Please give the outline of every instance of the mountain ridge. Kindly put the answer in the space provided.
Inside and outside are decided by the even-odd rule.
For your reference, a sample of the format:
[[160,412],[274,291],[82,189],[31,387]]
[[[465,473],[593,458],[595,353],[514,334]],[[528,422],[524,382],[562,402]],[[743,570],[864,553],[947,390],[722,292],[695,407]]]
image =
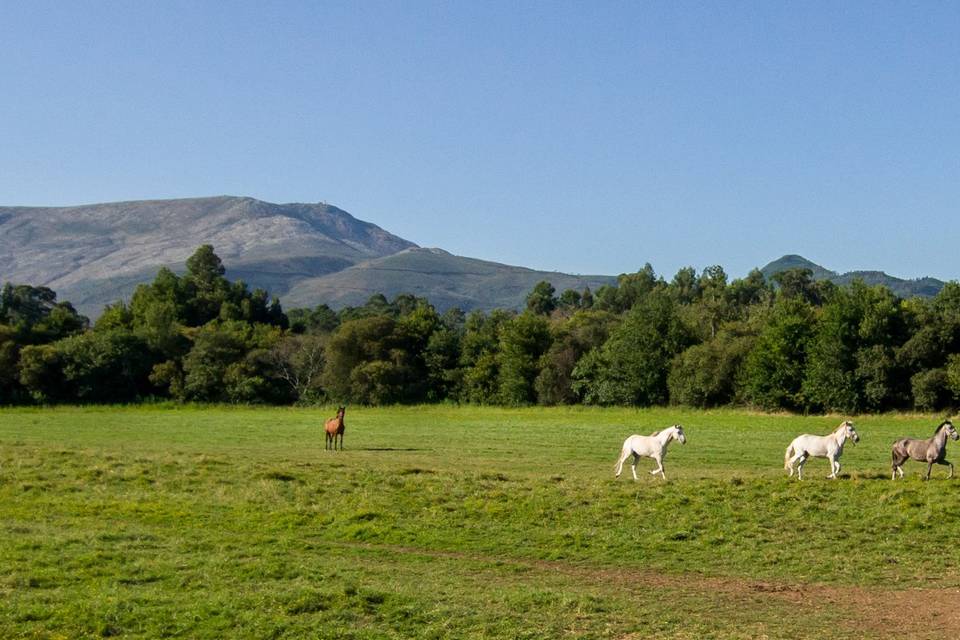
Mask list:
[[[455,255],[438,248],[414,247],[388,256],[371,259],[338,272],[300,282],[289,292],[288,299],[298,306],[311,299],[325,299],[334,307],[360,305],[374,293],[382,293],[389,298],[400,293],[410,293],[428,298],[438,308],[457,306],[465,310],[522,307],[527,295],[540,280],[549,280],[558,292],[567,289],[580,290],[615,284],[616,277],[600,275],[579,275],[544,271]],[[405,274],[417,274],[411,279]],[[481,306],[476,300],[484,300]]]
[[[455,305],[465,309],[522,308],[527,294],[539,280],[547,280],[559,291],[616,284],[617,276],[572,274],[540,270],[451,254],[440,248],[424,248],[325,202],[275,204],[250,197],[226,195],[196,198],[136,200],[57,207],[0,207],[0,280],[53,288],[61,300],[70,300],[80,311],[95,318],[106,304],[129,298],[137,284],[151,281],[162,266],[182,273],[187,258],[202,244],[211,244],[227,269],[227,276],[279,296],[284,305],[313,307],[323,302],[335,308],[363,304],[372,294],[410,293],[425,297],[441,310]],[[859,277],[869,284],[883,284],[902,297],[935,295],[945,283],[934,278],[899,279],[880,271],[856,271],[839,274],[796,254],[788,254],[760,269],[766,277],[788,268],[810,268],[816,279],[827,279],[844,285]]]
[[[362,304],[373,293],[417,292],[442,308],[456,303],[466,309],[520,308],[528,291],[540,280],[550,280],[560,291],[568,285],[599,286],[616,282],[613,276],[582,277],[460,257],[440,249],[425,249],[414,258],[404,257],[383,264],[376,261],[420,246],[326,203],[271,203],[244,196],[216,196],[197,198],[138,200],[59,207],[0,207],[0,280],[50,287],[88,316],[97,317],[105,304],[129,298],[138,283],[152,281],[161,266],[182,272],[187,259],[200,244],[211,244],[226,267],[227,276],[278,295],[285,305]],[[407,278],[385,277],[403,264]],[[476,274],[464,268],[468,265],[486,265]],[[322,278],[347,271],[323,285]],[[470,294],[458,294],[458,286]],[[433,256],[426,266],[424,256]]]
[[929,276],[915,279],[905,279],[890,275],[883,271],[875,270],[857,270],[841,273],[830,270],[797,254],[787,254],[759,269],[768,280],[775,274],[793,268],[807,268],[813,271],[813,280],[829,280],[839,285],[847,285],[858,279],[869,285],[883,285],[902,298],[935,296],[944,286],[945,282]]

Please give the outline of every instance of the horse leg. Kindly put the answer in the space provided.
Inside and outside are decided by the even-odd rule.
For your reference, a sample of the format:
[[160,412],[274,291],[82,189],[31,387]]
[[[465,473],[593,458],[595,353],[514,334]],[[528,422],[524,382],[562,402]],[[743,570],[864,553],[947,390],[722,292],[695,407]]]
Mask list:
[[933,462],[928,462],[928,468],[925,476],[925,480],[929,480],[931,474]]
[[836,479],[838,474],[840,470],[840,464],[839,460],[835,459],[830,459],[832,473],[827,477],[832,479]]
[[893,479],[896,479],[898,474],[901,479],[904,475],[902,465],[909,459],[909,455],[905,455],[897,449],[895,445],[891,455],[892,459]]
[[945,466],[949,466],[950,468],[949,475],[948,473],[947,479],[951,479],[953,477],[954,467],[953,469],[953,464],[948,461],[944,459],[945,460],[938,461],[938,464]]
[[805,459],[805,452],[801,451],[797,451],[789,460],[790,473],[789,477],[793,477],[794,468],[796,468],[798,480],[802,480],[802,466]]
[[802,470],[805,463],[807,459],[807,456],[805,452],[801,453],[799,458],[799,462],[797,466],[797,477],[798,481],[802,480]]
[[662,460],[662,456],[655,456],[654,459],[658,466],[658,468],[650,472],[652,476],[659,473],[665,481],[665,475],[663,469]]
[[634,480],[637,481],[638,479],[636,472],[636,466],[639,460],[640,456],[633,452],[633,458],[631,464],[631,469]]

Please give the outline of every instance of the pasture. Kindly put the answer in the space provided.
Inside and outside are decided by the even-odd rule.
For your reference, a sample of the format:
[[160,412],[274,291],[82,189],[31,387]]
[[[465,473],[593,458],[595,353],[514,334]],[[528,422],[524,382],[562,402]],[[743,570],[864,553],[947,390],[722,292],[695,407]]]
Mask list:
[[[898,435],[929,437],[942,416],[854,416],[861,442],[845,444],[839,480],[825,480],[830,465],[822,458],[808,461],[802,483],[788,479],[782,465],[785,447],[800,432],[827,434],[848,416],[808,417],[663,409],[435,407],[347,408],[343,451],[325,451],[323,425],[336,409],[185,407],[0,409],[0,637],[5,638],[674,638],[939,638],[960,636],[960,573],[955,546],[960,534],[960,479],[945,481],[946,468],[936,466],[932,482],[920,481],[926,465],[909,461],[903,481],[891,482],[890,445]],[[614,481],[614,464],[626,435],[648,432],[682,422],[688,444],[671,443],[664,465],[668,481],[652,477],[653,461],[641,460],[636,483],[628,471]],[[960,449],[950,442],[947,455],[960,458]]]

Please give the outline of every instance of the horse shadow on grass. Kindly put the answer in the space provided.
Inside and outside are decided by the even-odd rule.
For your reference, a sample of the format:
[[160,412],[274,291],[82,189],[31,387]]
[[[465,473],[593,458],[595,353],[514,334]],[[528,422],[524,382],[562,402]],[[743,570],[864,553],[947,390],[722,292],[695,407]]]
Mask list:
[[361,447],[354,450],[360,451],[383,452],[410,452],[429,451],[432,449],[424,448],[417,448],[411,447],[407,448],[395,447]]
[[891,482],[890,472],[872,471],[858,471],[856,472],[838,474],[838,479],[841,480],[877,481],[884,481]]
[[[862,472],[858,471],[850,473],[842,473],[838,474],[836,480],[841,481],[849,481],[853,480],[862,481],[874,481],[883,480],[890,481],[890,474],[876,471],[870,471]],[[826,477],[820,478],[806,474],[803,481],[806,482],[819,479],[826,480],[830,480]],[[784,478],[789,481],[797,482],[796,478],[788,476]],[[741,484],[742,482],[737,482],[738,477],[730,480],[734,484]]]
[[847,474],[841,474],[840,477],[853,480],[874,481],[881,480],[890,480],[889,474],[885,472],[875,471],[860,471]]

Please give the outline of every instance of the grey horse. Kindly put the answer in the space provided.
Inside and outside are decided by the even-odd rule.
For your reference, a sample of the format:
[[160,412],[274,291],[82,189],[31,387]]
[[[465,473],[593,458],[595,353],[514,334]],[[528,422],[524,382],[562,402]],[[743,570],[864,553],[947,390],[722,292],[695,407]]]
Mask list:
[[939,425],[931,438],[925,440],[909,438],[903,438],[896,441],[892,448],[892,466],[893,470],[892,479],[896,480],[898,472],[901,479],[903,475],[902,465],[906,460],[911,459],[928,463],[925,479],[929,480],[933,464],[938,464],[951,467],[948,478],[952,478],[954,471],[954,465],[946,459],[946,443],[948,435],[952,440],[958,440],[960,436],[951,422],[947,420]]

